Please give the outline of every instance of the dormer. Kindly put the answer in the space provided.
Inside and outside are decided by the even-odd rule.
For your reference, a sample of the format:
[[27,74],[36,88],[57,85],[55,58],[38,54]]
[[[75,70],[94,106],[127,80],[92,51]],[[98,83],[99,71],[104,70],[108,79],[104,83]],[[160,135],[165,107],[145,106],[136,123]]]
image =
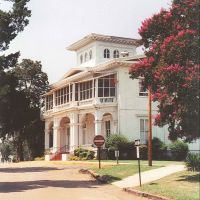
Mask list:
[[131,57],[135,55],[136,55],[136,49],[139,45],[140,47],[139,40],[135,39],[121,37],[102,35],[93,33],[89,35],[74,43],[67,48],[67,49],[71,51],[75,51],[77,55],[77,65],[81,67],[92,67],[100,63],[105,62],[111,59],[114,59],[122,57]]

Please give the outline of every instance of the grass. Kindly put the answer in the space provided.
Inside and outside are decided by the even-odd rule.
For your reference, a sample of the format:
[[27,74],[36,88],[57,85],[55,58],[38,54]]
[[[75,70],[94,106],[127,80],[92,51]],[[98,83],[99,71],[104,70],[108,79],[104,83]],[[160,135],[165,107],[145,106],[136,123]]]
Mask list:
[[[120,160],[119,163],[121,164],[117,165],[116,162],[117,161],[109,160],[102,160],[101,163],[101,169],[98,168],[98,160],[90,160],[86,161],[57,161],[53,163],[58,164],[73,164],[81,165],[82,167],[90,169],[94,171],[98,174],[102,176],[103,175],[107,175],[111,178],[111,182],[116,180],[120,180],[127,177],[135,174],[138,173],[138,161],[136,160]],[[146,160],[142,160],[141,163],[141,172],[157,168],[166,166],[172,164],[183,164],[183,162],[169,161],[153,161],[153,165],[152,167],[148,166],[148,161]]]
[[[134,175],[134,174],[138,173],[138,165],[134,164],[121,164],[117,165],[106,165],[101,168],[103,169],[98,169],[98,168],[96,165],[94,168],[94,165],[91,169],[97,173],[97,174],[102,175],[107,175],[111,177],[111,181],[118,180],[120,180],[128,176]],[[141,172],[153,169],[158,168],[158,166],[154,166],[150,167],[146,165],[141,165]]]
[[199,200],[200,196],[199,190],[200,186],[199,184],[200,178],[199,180],[200,176],[199,173],[195,172],[182,171],[184,172],[179,172],[166,177],[148,184],[143,185],[141,188],[137,187],[136,189],[146,192],[163,196],[167,197],[174,200]]
[[[157,166],[162,167],[160,166],[165,166],[173,164],[184,164],[184,162],[178,161],[153,161],[152,164],[153,162],[153,166]],[[137,165],[138,163],[138,161],[136,160],[119,160],[119,163],[122,164],[133,164]],[[114,160],[103,160],[100,162],[107,164],[105,163],[116,164],[116,161]],[[82,161],[86,163],[88,162],[97,163],[98,163],[98,160],[85,160],[87,161]],[[148,165],[148,161],[146,160],[141,160],[141,164],[144,165]]]

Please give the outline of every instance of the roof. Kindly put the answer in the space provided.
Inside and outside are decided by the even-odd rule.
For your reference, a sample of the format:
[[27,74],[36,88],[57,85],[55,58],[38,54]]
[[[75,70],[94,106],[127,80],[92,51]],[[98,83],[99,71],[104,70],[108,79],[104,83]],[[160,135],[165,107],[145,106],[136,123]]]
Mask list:
[[101,73],[103,71],[107,71],[112,68],[116,66],[116,65],[120,66],[129,67],[133,64],[138,62],[138,60],[142,59],[146,56],[144,55],[136,55],[132,57],[128,57],[113,59],[109,60],[103,63],[101,63],[94,67],[77,68],[71,68],[62,78],[62,79],[50,85],[51,89],[51,90],[44,95],[45,96],[52,93],[52,91],[57,90],[55,89],[61,88],[71,82],[76,82],[81,79],[87,77],[88,75]]
[[129,45],[140,46],[140,40],[138,39],[129,38],[123,37],[113,36],[98,34],[92,33],[84,37],[76,42],[72,44],[68,47],[67,46],[67,50],[76,51],[80,48],[94,41],[101,41],[115,43]]

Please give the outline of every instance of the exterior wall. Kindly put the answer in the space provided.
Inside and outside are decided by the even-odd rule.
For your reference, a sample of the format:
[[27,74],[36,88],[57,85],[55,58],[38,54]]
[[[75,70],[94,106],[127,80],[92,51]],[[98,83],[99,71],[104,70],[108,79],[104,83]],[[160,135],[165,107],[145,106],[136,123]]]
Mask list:
[[[77,56],[77,65],[80,65],[82,67],[86,67],[84,66],[91,67],[95,66],[96,62],[96,42],[93,42],[83,47],[76,52]],[[85,59],[85,55],[86,51],[88,55],[88,61],[86,62],[84,61]],[[91,49],[92,53],[92,58],[93,59],[89,60],[89,53]],[[81,54],[83,56],[83,62],[81,65],[80,61],[80,58]]]
[[[96,41],[97,42],[93,42],[81,48],[76,52],[77,56],[77,65],[80,65],[80,67],[93,67],[98,64],[104,62],[109,61],[107,60],[113,59],[113,54],[114,50],[118,50],[120,55],[120,52],[124,52],[125,51],[129,52],[129,57],[136,55],[136,46],[130,45],[125,45],[113,43],[104,42]],[[80,56],[82,55],[84,61],[84,58],[86,51],[88,55],[88,61],[81,64],[80,61]],[[106,48],[110,50],[110,58],[104,58],[104,49],[106,49]],[[89,51],[92,50],[92,58],[93,59],[89,60]],[[118,56],[122,57],[121,55]]]
[[[133,80],[129,78],[129,73],[127,68],[120,67],[118,71],[118,104],[119,120],[118,118],[119,124],[119,133],[122,134],[126,135],[128,138],[132,140],[140,138],[140,119],[147,119],[148,117],[148,97],[146,96],[139,96],[139,80]],[[167,142],[167,127],[163,128],[155,127],[153,125],[153,136],[159,137],[161,139],[166,142]],[[157,110],[156,103],[152,103],[152,114],[155,115]]]
[[[129,52],[129,57],[136,55],[136,47],[131,45],[124,45],[112,43],[104,42],[98,42],[100,41],[96,42],[96,64],[100,63],[105,62],[108,60],[109,60],[108,58],[104,58],[104,49],[106,49],[106,48],[110,50],[110,58],[111,59],[113,59],[113,53],[115,49],[119,50],[119,55],[122,52],[126,51]],[[121,54],[120,57],[122,57]]]

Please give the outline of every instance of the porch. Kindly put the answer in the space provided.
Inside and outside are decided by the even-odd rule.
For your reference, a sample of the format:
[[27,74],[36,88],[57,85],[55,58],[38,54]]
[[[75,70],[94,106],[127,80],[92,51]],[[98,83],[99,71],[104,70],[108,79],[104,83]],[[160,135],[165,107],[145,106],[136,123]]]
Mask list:
[[63,160],[67,159],[67,154],[73,154],[74,150],[79,147],[90,148],[95,148],[93,145],[93,139],[95,135],[103,135],[106,139],[110,134],[118,132],[117,121],[117,111],[114,109],[112,109],[112,112],[102,111],[96,110],[92,112],[86,112],[85,110],[81,112],[77,112],[67,113],[64,114],[49,120],[45,120],[45,154],[49,156],[49,160]]

